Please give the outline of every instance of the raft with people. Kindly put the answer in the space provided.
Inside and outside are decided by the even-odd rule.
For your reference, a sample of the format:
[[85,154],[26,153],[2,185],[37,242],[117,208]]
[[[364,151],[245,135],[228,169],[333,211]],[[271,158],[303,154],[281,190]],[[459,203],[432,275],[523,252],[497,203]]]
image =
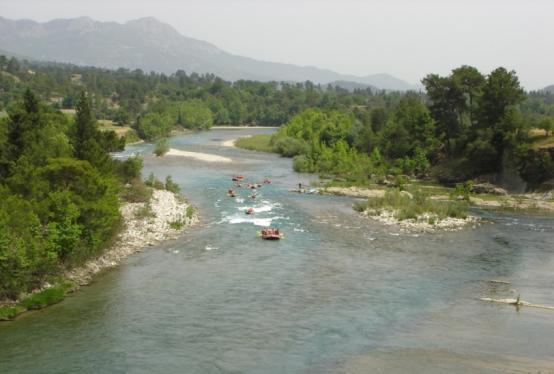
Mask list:
[[279,240],[283,238],[284,236],[280,231],[279,229],[275,228],[263,228],[259,234],[263,240]]

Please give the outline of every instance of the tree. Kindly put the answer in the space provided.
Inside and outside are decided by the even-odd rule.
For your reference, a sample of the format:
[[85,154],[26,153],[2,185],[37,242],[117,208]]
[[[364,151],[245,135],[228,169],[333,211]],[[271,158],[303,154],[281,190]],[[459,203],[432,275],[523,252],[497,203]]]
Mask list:
[[550,117],[542,117],[538,123],[538,128],[539,128],[545,131],[545,136],[550,136],[554,130],[554,118]]
[[474,125],[474,115],[476,111],[476,107],[477,101],[480,97],[486,81],[484,76],[474,67],[463,65],[463,66],[452,71],[452,78],[456,83],[456,84],[467,98],[466,106],[463,111],[467,111],[469,118],[469,126]]
[[7,177],[14,174],[17,168],[16,164],[22,162],[32,168],[44,165],[49,157],[68,156],[71,150],[68,140],[65,134],[64,124],[60,117],[47,111],[30,90],[26,90],[23,96],[23,101],[14,106],[10,111],[7,123],[6,146],[1,155],[0,166],[0,177]]
[[480,114],[479,127],[482,129],[491,129],[491,144],[495,150],[496,158],[496,170],[500,167],[506,146],[513,145],[515,137],[522,134],[518,132],[523,126],[523,122],[516,107],[524,98],[524,92],[514,71],[509,72],[503,68],[497,68],[488,76],[480,102]]
[[110,166],[109,150],[102,147],[102,140],[105,140],[106,146],[111,147],[112,145],[109,139],[102,135],[94,118],[91,109],[90,101],[85,91],[81,91],[76,108],[76,114],[72,140],[74,148],[74,154],[77,159],[88,161],[92,165],[102,170],[108,170]]
[[156,143],[156,148],[155,146],[154,154],[159,157],[163,156],[164,154],[168,152],[170,148],[168,140],[165,138],[163,138]]
[[433,117],[437,123],[437,137],[444,137],[446,144],[446,151],[449,153],[455,153],[452,140],[458,137],[463,129],[462,124],[463,113],[466,103],[466,99],[462,90],[458,83],[450,77],[442,77],[432,74],[424,78],[422,82],[426,88],[428,96],[431,102],[430,109]]
[[211,111],[207,105],[203,102],[197,99],[184,102],[181,107],[179,112],[181,119],[183,125],[188,128],[205,129],[209,129],[213,123],[213,115]]
[[481,120],[481,127],[485,127],[496,124],[505,116],[508,109],[522,102],[524,98],[524,92],[520,85],[519,81],[515,72],[513,71],[508,72],[505,68],[500,67],[494,70],[487,78],[485,86],[483,88],[483,95],[480,102]]
[[142,116],[137,119],[136,129],[140,137],[147,140],[154,140],[168,135],[174,122],[170,116],[166,114],[161,114],[154,112],[150,112]]
[[[103,176],[86,161],[76,160],[69,158],[50,159],[48,164],[38,172],[47,184],[45,190],[58,193],[67,193],[70,200],[80,212],[75,222],[82,227],[82,237],[91,253],[80,253],[79,256],[87,257],[100,249],[103,244],[108,240],[117,228],[120,217],[116,183],[111,176]],[[66,213],[60,216],[65,217]]]
[[37,138],[36,134],[39,129],[44,127],[44,118],[41,114],[41,110],[37,97],[28,89],[24,92],[22,104],[16,108],[14,112],[10,114],[8,122],[8,148],[7,157],[9,161],[14,162],[18,160],[25,152],[29,153],[30,148],[37,143]]

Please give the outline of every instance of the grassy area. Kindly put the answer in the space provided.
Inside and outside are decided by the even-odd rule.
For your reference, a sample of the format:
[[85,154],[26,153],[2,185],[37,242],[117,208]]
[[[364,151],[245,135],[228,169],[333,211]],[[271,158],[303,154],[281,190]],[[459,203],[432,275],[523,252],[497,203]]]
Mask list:
[[0,321],[5,321],[14,319],[16,316],[26,311],[27,310],[23,307],[19,305],[14,305],[16,306],[6,306],[0,307]]
[[438,201],[430,199],[426,193],[420,190],[415,191],[412,193],[402,192],[397,189],[391,189],[386,192],[383,198],[370,198],[367,202],[357,204],[354,208],[358,211],[369,211],[378,214],[386,210],[394,212],[394,217],[399,220],[416,219],[425,214],[431,215],[435,218],[441,220],[449,217],[467,219],[467,209],[466,205],[454,202],[446,201]]
[[130,128],[129,128],[127,132],[124,134],[125,138],[126,144],[134,143],[142,141],[134,129]]
[[137,134],[135,130],[129,126],[122,126],[116,125],[113,121],[109,120],[98,120],[99,129],[103,131],[113,131],[119,136],[126,136],[126,142],[129,143],[140,141],[140,139]]
[[251,150],[266,152],[275,152],[275,149],[271,142],[272,135],[268,134],[260,134],[252,136],[240,138],[236,140],[235,145],[240,148]]
[[545,130],[541,129],[531,129],[529,132],[532,142],[532,146],[534,149],[549,148],[554,148],[554,133],[550,132],[546,132]]
[[61,302],[65,297],[66,293],[71,289],[72,285],[70,282],[65,282],[60,284],[44,290],[40,292],[34,294],[22,300],[20,304],[23,307],[28,310],[41,309],[48,306]]
[[7,117],[8,115],[8,113],[6,111],[2,110],[0,110],[0,119],[3,118]]
[[69,291],[74,285],[70,282],[66,281],[52,287],[33,294],[23,299],[19,304],[0,307],[0,321],[12,320],[20,314],[28,310],[37,310],[61,302]]
[[[383,190],[388,188],[385,185],[376,183],[376,182],[369,178],[349,179],[350,178],[340,179],[335,178],[325,183],[325,187],[344,187],[342,188],[356,187],[374,190]],[[442,186],[438,184],[425,181],[417,181],[411,180],[401,186],[408,191],[416,190],[420,190],[430,195],[449,195],[455,191],[455,188]]]
[[189,205],[186,210],[186,216],[189,220],[192,219],[193,215],[194,215],[195,211],[193,206]]

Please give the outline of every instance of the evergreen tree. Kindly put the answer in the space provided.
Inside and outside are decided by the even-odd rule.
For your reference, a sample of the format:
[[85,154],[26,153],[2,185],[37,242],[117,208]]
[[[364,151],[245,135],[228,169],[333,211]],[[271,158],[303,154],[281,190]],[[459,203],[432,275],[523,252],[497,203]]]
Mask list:
[[100,132],[96,121],[93,116],[91,109],[90,101],[86,93],[82,90],[76,108],[76,115],[72,141],[74,149],[74,156],[78,159],[87,161],[94,166],[103,171],[109,170],[110,166],[110,159],[108,154],[108,150],[102,148],[102,140],[104,137]]

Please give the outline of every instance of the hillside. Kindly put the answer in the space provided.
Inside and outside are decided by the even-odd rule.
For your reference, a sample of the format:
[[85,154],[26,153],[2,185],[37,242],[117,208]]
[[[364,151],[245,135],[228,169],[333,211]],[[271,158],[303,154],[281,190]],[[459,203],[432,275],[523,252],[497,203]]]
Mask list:
[[146,72],[153,71],[169,74],[181,69],[191,73],[212,73],[225,79],[233,81],[241,79],[265,81],[311,81],[324,84],[335,81],[351,81],[390,90],[408,90],[418,88],[388,74],[378,74],[361,77],[340,74],[330,70],[313,67],[261,61],[228,53],[207,42],[186,37],[172,27],[153,18],[143,18],[122,24],[113,22],[99,22],[86,17],[71,19],[59,19],[44,23],[40,23],[29,20],[10,20],[0,17],[0,49],[8,51],[13,54],[43,61],[55,61],[117,69],[121,67],[131,69],[141,69]]
[[368,89],[375,90],[379,88],[377,87],[362,83],[357,82],[340,80],[341,81],[335,81],[328,83],[333,87],[339,87],[346,90],[350,91]]

